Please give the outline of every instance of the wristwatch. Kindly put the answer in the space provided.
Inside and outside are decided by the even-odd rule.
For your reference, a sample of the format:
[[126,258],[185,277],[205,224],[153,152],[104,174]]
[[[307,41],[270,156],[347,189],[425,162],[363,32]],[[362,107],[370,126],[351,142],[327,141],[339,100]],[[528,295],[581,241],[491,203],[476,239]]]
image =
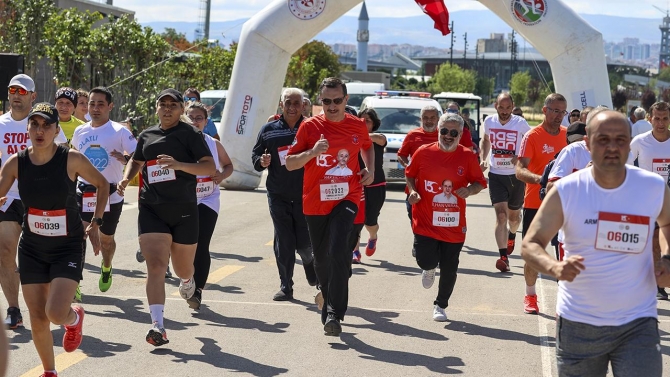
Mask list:
[[97,224],[98,226],[102,226],[104,222],[102,218],[93,217],[91,220],[91,222]]

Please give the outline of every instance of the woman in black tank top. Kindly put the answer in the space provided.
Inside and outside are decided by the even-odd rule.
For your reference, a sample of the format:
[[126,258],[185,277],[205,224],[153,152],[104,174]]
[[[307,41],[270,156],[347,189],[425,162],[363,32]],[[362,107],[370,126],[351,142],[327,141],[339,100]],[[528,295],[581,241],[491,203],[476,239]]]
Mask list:
[[[23,230],[19,243],[18,252],[19,269],[24,298],[29,309],[34,344],[43,361],[44,376],[55,376],[55,366],[53,348],[50,354],[45,355],[43,350],[53,342],[44,340],[51,336],[49,324],[64,325],[66,330],[63,339],[63,347],[68,353],[76,350],[81,342],[84,313],[82,306],[71,307],[71,301],[82,275],[82,252],[81,241],[85,234],[98,231],[99,222],[93,221],[87,229],[83,229],[75,196],[75,182],[77,176],[81,176],[98,188],[97,194],[104,199],[97,203],[94,220],[102,217],[109,193],[109,184],[85,156],[64,146],[57,146],[54,141],[59,131],[57,108],[47,103],[39,103],[34,106],[28,118],[28,131],[32,146],[10,157],[0,170],[0,206],[8,200],[5,196],[16,179],[20,195],[25,208]],[[97,252],[101,247],[93,244]]]

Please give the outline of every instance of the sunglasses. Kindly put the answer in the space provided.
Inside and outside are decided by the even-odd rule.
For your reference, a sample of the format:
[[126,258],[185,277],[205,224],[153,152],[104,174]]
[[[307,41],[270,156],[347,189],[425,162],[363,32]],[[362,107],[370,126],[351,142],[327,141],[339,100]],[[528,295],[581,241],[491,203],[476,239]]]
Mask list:
[[199,100],[195,97],[184,97],[184,101],[186,102],[191,101],[196,102]]
[[578,113],[573,113],[569,115],[572,117],[578,117],[581,115]]
[[449,135],[449,136],[454,138],[458,136],[459,135],[459,131],[452,129],[450,130],[446,128],[441,128],[440,131],[440,135]]
[[339,97],[341,98],[330,99],[326,98],[322,98],[321,100],[322,104],[328,106],[332,104],[330,103],[334,103],[335,105],[339,105],[343,103],[345,97]]
[[194,122],[201,122],[205,120],[206,118],[202,116],[198,116],[194,117],[189,116],[189,119]]
[[9,87],[8,89],[8,93],[14,95],[12,94],[16,94],[18,92],[19,95],[26,95],[30,92],[29,91],[23,88],[19,87]]

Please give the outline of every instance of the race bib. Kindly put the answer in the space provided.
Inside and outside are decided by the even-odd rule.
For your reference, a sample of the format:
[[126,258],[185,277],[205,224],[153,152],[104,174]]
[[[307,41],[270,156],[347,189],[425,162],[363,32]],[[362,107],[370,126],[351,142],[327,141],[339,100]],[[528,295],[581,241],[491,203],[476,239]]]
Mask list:
[[285,146],[283,147],[279,147],[278,149],[278,153],[281,165],[281,166],[285,166],[286,161],[286,157],[288,153],[289,146]]
[[595,248],[600,250],[636,254],[642,253],[646,245],[649,232],[649,217],[645,216],[629,215],[605,212],[600,212],[598,218],[597,236],[595,244]]
[[652,170],[653,172],[658,174],[667,179],[668,177],[668,166],[670,163],[670,159],[653,159],[652,162]]
[[176,180],[175,169],[163,168],[157,162],[157,160],[152,160],[147,162],[147,168],[148,180],[150,184],[162,182]]
[[[94,192],[84,192],[82,198],[82,212],[90,213],[94,212],[97,204],[97,194]],[[109,199],[106,204],[104,212],[109,212],[110,208]]]
[[433,226],[440,227],[455,227],[459,225],[460,213],[456,210],[450,210],[448,209],[444,211],[433,211]]
[[214,183],[210,177],[203,178],[197,178],[196,194],[198,199],[204,198],[210,195],[214,192],[215,187]]
[[339,179],[336,178],[332,179],[325,179],[320,182],[320,201],[331,201],[342,200],[348,195],[349,191],[349,184],[348,180],[344,179]]
[[514,170],[515,168],[512,162],[514,157],[511,155],[506,155],[494,154],[493,157],[493,167],[497,169],[510,170]]
[[30,230],[32,233],[44,236],[53,237],[67,236],[66,209],[59,210],[43,211],[38,209],[30,208],[28,210],[28,222]]
[[0,211],[5,212],[9,208],[12,203],[14,199],[12,198],[7,198],[7,201],[1,206],[0,207]]

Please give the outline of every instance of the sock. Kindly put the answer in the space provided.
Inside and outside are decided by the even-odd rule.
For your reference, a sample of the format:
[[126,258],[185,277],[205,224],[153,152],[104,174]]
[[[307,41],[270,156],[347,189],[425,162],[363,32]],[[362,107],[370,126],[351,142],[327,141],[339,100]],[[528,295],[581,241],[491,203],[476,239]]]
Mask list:
[[187,279],[181,279],[182,283],[189,283],[191,279],[191,278]]
[[509,232],[508,236],[508,240],[515,240],[516,236],[516,233]]
[[155,322],[160,327],[164,327],[163,322],[164,309],[164,305],[160,304],[156,304],[152,305],[149,305],[150,312],[152,321],[152,323]]
[[66,326],[71,327],[78,325],[80,317],[76,311],[74,311],[75,316],[75,320],[70,324]]
[[507,256],[507,249],[506,247],[504,248],[499,249],[499,253],[501,257],[502,258],[506,258]]
[[536,295],[536,293],[535,286],[527,286],[526,284],[526,295]]
[[102,266],[102,270],[103,272],[107,272],[111,271],[111,266],[109,267],[105,267],[104,262],[103,262]]

